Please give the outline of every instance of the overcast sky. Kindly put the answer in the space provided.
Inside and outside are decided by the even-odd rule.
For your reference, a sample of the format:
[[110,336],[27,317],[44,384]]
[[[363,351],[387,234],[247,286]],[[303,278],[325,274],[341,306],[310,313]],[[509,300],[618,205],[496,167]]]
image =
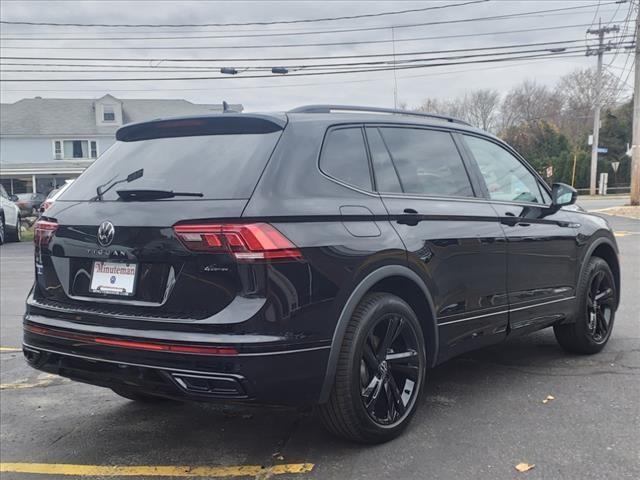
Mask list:
[[[630,4],[616,4],[611,0],[491,0],[484,3],[378,17],[264,26],[157,28],[37,26],[2,24],[2,57],[78,57],[96,59],[83,64],[107,65],[103,58],[152,59],[182,58],[193,59],[212,58],[221,60],[208,63],[109,62],[118,65],[159,65],[179,69],[184,66],[243,67],[378,60],[373,58],[303,61],[246,61],[240,59],[387,54],[393,53],[393,42],[345,45],[282,47],[297,44],[381,41],[395,37],[395,54],[584,39],[586,28],[601,17],[603,24],[616,24],[632,35],[635,12],[629,15]],[[197,103],[242,103],[246,110],[280,110],[311,103],[332,103],[394,106],[394,71],[293,77],[294,72],[277,78],[242,79],[243,73],[220,80],[186,80],[131,82],[75,82],[1,83],[1,102],[13,102],[25,97],[96,98],[108,93],[120,98],[184,98]],[[391,1],[225,2],[203,1],[21,1],[2,0],[0,12],[2,21],[123,24],[188,24],[266,22],[356,15],[457,4],[466,0],[406,2]],[[503,93],[527,78],[552,86],[558,78],[574,69],[595,66],[596,60],[583,54],[573,57],[397,70],[398,100],[417,106],[425,97],[449,98],[477,88],[493,88]],[[3,59],[2,79],[47,78],[117,78],[175,76],[221,76],[217,71],[160,72],[89,73],[90,67],[21,67],[5,63],[25,63],[29,61]],[[632,61],[627,51],[605,57],[609,71],[621,79],[621,89],[633,84]],[[411,24],[455,20],[555,9],[574,7],[570,10],[505,19],[407,27]],[[383,29],[353,32],[304,34],[300,33],[368,27],[390,27]],[[217,35],[224,38],[151,40],[144,37],[187,36]],[[72,72],[8,72],[9,69],[48,69],[76,69]],[[224,35],[252,35],[265,33],[291,33],[283,36],[228,38]],[[580,26],[515,33],[495,33],[516,30],[526,30],[569,25]],[[35,40],[43,37],[88,37],[92,40]],[[445,36],[474,35],[456,38],[403,41],[412,38]],[[32,63],[81,63],[65,60],[39,60]],[[133,40],[108,40],[104,37],[137,37]],[[440,55],[404,56],[395,58],[426,58]],[[584,47],[584,41],[567,45]]]

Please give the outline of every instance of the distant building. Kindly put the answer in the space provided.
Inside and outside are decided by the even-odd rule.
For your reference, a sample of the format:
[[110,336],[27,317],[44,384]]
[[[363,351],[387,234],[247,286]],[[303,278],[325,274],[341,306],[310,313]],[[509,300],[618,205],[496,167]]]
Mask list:
[[[222,104],[195,104],[181,99],[118,99],[108,94],[98,99],[49,99],[39,97],[19,100],[13,104],[0,104],[0,182],[10,194],[33,192],[46,193],[64,183],[65,179],[75,178],[115,141],[115,131],[124,124],[164,117],[222,112]],[[242,105],[230,105],[234,111],[242,111]]]

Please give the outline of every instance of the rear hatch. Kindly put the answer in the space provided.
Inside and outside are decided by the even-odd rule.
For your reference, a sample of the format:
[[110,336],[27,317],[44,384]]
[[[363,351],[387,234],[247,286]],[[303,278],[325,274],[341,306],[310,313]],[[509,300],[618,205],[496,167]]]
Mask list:
[[[235,232],[227,226],[236,225],[282,133],[286,119],[274,116],[224,114],[216,116],[164,120],[126,126],[119,130],[116,143],[108,150],[67,189],[38,223],[36,230],[36,285],[33,298],[39,306],[66,313],[83,312],[99,315],[184,320],[202,319],[219,313],[240,294],[249,295],[259,287],[243,278],[242,261],[251,261],[251,232]],[[245,250],[245,258],[238,262],[240,250]]]

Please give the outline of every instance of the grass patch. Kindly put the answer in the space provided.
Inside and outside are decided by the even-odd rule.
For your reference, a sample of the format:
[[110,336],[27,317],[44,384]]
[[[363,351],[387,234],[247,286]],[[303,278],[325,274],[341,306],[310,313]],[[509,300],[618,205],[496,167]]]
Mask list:
[[23,231],[22,232],[21,241],[24,242],[32,242],[33,240],[34,234],[33,227],[30,227]]

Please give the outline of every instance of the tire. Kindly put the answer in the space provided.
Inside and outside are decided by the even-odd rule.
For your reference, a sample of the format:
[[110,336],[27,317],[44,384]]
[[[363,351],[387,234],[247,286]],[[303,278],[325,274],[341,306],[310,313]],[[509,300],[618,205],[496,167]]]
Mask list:
[[115,387],[110,389],[118,395],[129,400],[137,402],[150,404],[171,403],[180,403],[179,401],[170,399],[163,397],[151,395],[139,392],[135,390],[124,387]]
[[0,245],[4,244],[5,242],[5,238],[6,232],[5,228],[4,217],[2,216],[0,216]]
[[417,402],[425,382],[426,364],[425,342],[418,318],[409,305],[397,296],[386,293],[370,293],[365,296],[357,307],[347,327],[339,355],[334,384],[328,402],[319,406],[320,417],[324,425],[331,433],[349,440],[364,443],[382,443],[397,437],[408,425],[417,408]]
[[12,232],[7,232],[5,229],[5,237],[6,241],[11,242],[20,242],[22,237],[21,230],[21,221],[19,216],[16,221],[15,230]]
[[594,354],[600,352],[609,340],[613,328],[617,303],[617,294],[615,280],[610,268],[606,261],[598,257],[591,257],[578,282],[578,290],[575,322],[554,326],[555,337],[562,348],[570,353],[581,354]]

